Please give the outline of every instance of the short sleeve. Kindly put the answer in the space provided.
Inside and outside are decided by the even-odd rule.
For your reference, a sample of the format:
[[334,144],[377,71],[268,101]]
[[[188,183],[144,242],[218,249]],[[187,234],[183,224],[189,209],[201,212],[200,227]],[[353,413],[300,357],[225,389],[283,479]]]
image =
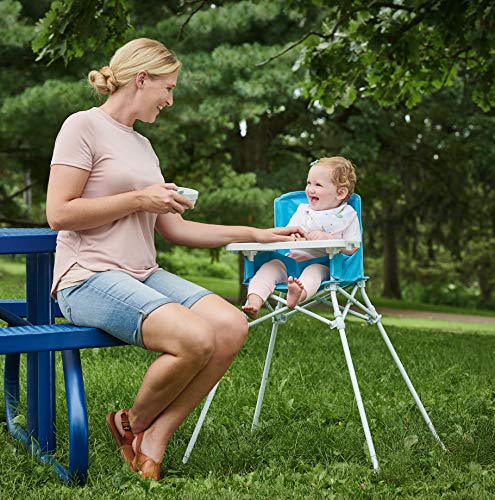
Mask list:
[[94,141],[90,121],[85,112],[80,112],[69,116],[63,124],[57,136],[51,161],[51,165],[58,164],[71,166],[91,171],[93,167],[93,157]]
[[354,216],[352,221],[345,231],[344,230],[343,239],[351,241],[361,241],[361,233],[359,221],[357,214],[353,208]]

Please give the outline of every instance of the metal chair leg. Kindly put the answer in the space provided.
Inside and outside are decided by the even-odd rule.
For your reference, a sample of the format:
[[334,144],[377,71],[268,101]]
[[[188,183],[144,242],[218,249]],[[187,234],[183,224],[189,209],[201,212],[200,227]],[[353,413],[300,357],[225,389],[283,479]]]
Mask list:
[[336,288],[331,291],[331,296],[336,322],[344,352],[351,381],[363,428],[371,460],[375,473],[378,473],[380,470],[373,442],[359,388],[345,332],[345,324],[342,317],[336,295]]
[[364,301],[368,308],[375,313],[376,324],[389,351],[403,378],[412,396],[430,431],[435,438],[439,443],[442,449],[446,450],[445,446],[441,440],[428,415],[410,379],[397,354],[380,320],[380,316],[377,314],[375,309],[367,295],[363,284],[361,288],[361,293]]
[[[254,415],[251,428],[252,433],[257,427],[265,390],[270,368],[277,333],[279,325],[281,321],[276,316],[272,319],[273,325],[269,344],[262,377],[259,391]],[[276,308],[276,310],[280,309],[285,306],[278,301]]]
[[198,437],[207,414],[212,401],[214,397],[220,381],[212,388],[207,397],[199,418],[197,422],[194,430],[189,442],[185,453],[182,460],[182,464],[186,464],[192,452]]

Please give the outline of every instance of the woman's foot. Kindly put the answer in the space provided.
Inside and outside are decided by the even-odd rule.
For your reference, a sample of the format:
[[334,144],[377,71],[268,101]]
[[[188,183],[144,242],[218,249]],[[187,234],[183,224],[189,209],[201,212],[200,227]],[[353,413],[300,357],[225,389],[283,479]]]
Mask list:
[[307,295],[303,285],[301,281],[297,278],[289,277],[288,280],[288,287],[287,304],[289,308],[293,308],[301,302],[305,300]]
[[148,436],[149,432],[142,432],[137,435],[132,444],[132,448],[134,452],[135,456],[133,463],[133,469],[139,473],[141,479],[151,478],[157,481],[160,481],[160,474],[164,451],[158,449],[154,440]]
[[257,318],[260,309],[263,304],[262,298],[255,294],[250,294],[246,303],[242,308],[243,312],[251,319],[253,320]]

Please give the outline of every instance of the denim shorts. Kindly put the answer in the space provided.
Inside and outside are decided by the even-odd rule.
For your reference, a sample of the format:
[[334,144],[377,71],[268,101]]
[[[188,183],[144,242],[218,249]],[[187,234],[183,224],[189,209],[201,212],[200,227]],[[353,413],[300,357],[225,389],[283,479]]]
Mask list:
[[211,292],[195,284],[166,271],[159,269],[142,282],[121,271],[113,270],[97,273],[78,285],[58,291],[57,297],[61,311],[67,320],[76,325],[99,328],[122,340],[126,343],[144,347],[141,329],[142,321],[153,311],[164,304],[177,303],[189,308],[200,299]]

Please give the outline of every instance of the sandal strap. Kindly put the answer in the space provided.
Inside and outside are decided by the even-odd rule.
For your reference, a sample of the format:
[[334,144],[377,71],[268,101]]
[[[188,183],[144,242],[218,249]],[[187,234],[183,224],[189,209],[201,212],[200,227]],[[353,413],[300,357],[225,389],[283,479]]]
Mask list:
[[124,437],[127,439],[133,440],[134,436],[132,432],[132,428],[131,428],[128,415],[128,410],[123,410],[121,413],[121,419],[122,427],[124,431]]

